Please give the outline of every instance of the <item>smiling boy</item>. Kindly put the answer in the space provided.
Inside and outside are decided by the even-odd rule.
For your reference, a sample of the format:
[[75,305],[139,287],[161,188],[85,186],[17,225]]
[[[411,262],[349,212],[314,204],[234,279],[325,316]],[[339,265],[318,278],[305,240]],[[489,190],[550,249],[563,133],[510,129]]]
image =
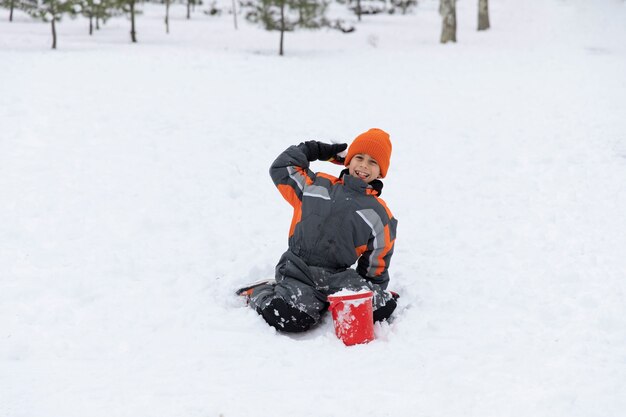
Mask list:
[[[342,161],[338,154],[347,149],[347,144],[330,144],[314,141],[309,141],[290,147],[278,156],[270,168],[270,175],[281,194],[294,209],[289,235],[289,249],[283,254],[276,267],[275,282],[266,282],[242,288],[237,294],[249,296],[249,305],[262,315],[266,322],[280,331],[291,332],[305,331],[317,324],[328,307],[327,296],[344,289],[355,290],[366,288],[373,291],[374,321],[389,319],[397,305],[394,296],[386,290],[389,280],[388,270],[394,247],[397,222],[380,196],[384,184],[379,180],[385,177],[389,166],[392,148],[389,134],[380,129],[373,128],[357,136],[349,147],[344,163],[346,167],[338,178],[324,173],[315,173],[309,169],[310,161]],[[349,268],[356,263],[356,269]]]

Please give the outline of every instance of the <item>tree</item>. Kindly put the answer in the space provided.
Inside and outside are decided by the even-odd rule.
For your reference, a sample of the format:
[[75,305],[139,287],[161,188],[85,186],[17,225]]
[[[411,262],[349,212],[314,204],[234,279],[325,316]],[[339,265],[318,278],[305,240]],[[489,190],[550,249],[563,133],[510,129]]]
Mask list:
[[94,25],[95,22],[95,29],[99,29],[100,27],[99,23],[101,20],[105,22],[113,15],[113,10],[109,0],[76,0],[80,2],[81,10],[81,14],[87,18],[89,22],[89,35],[93,35]]
[[80,12],[81,6],[73,0],[39,0],[38,5],[25,10],[33,17],[43,20],[45,22],[50,22],[53,41],[52,42],[52,49],[57,49],[57,39],[56,22],[61,21],[63,15],[67,14],[73,17]]
[[124,12],[121,7],[118,0],[92,0],[95,6],[95,26],[96,30],[100,30],[100,22],[106,23],[109,18],[123,14]]
[[136,31],[136,27],[135,20],[136,12],[135,10],[136,0],[128,0],[127,5],[128,3],[128,12],[130,13],[131,25],[131,29],[130,33],[132,42],[135,43],[137,42]]
[[415,6],[417,6],[417,0],[391,0],[390,2],[392,6],[392,8],[390,12],[391,13],[395,12],[396,8],[400,9],[402,14],[405,15],[409,10]]
[[92,35],[94,26],[93,22],[96,14],[96,9],[97,5],[95,3],[100,0],[84,0],[81,2],[82,8],[82,15],[88,18],[89,24],[89,35]]
[[480,31],[489,29],[490,27],[488,8],[488,0],[479,0],[478,7],[478,30]]
[[189,20],[191,17],[191,13],[192,7],[193,7],[195,11],[195,7],[196,1],[194,0],[187,0],[187,13],[186,18]]
[[165,0],[166,10],[165,19],[166,33],[169,34],[169,13],[171,0]]
[[236,31],[238,29],[237,18],[237,13],[236,0],[232,0],[232,8],[234,20],[234,27]]
[[124,13],[128,13],[130,15],[131,25],[131,29],[130,34],[132,43],[137,43],[136,26],[136,21],[135,23],[136,16],[139,12],[136,9],[136,4],[137,0],[117,0],[116,6],[121,9]]
[[94,5],[95,29],[98,30],[100,29],[100,22],[106,23],[108,19],[114,16],[117,16],[123,13],[123,11],[119,9],[118,5],[115,0],[92,0]]
[[274,31],[280,31],[279,52],[281,56],[284,54],[284,33],[288,31],[293,31],[300,28],[316,29],[330,25],[325,16],[327,5],[326,0],[260,0],[246,4],[249,9],[245,17],[250,21],[261,25],[267,30]]
[[9,10],[9,21],[12,22],[13,20],[13,16],[14,10],[17,5],[16,4],[17,0],[0,0],[0,5],[4,8],[8,8]]
[[443,43],[452,42],[456,42],[456,0],[440,0],[439,12],[442,17],[442,30],[440,42]]

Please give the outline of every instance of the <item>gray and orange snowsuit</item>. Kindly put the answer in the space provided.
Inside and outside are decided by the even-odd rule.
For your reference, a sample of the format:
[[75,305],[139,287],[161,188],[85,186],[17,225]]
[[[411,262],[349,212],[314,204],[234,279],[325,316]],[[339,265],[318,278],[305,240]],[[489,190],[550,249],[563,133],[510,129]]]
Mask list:
[[[377,180],[369,184],[344,172],[339,178],[323,173],[312,172],[309,168],[308,142],[289,148],[278,156],[270,168],[270,175],[283,197],[292,205],[294,212],[289,234],[289,248],[282,256],[276,268],[276,284],[256,288],[250,299],[250,305],[260,313],[269,324],[283,331],[304,331],[317,323],[328,305],[326,296],[343,289],[359,290],[365,287],[374,291],[374,319],[378,321],[389,317],[396,306],[396,302],[386,290],[389,280],[388,270],[395,243],[397,222],[383,200],[379,198],[383,183]],[[349,268],[356,263],[356,269]]]

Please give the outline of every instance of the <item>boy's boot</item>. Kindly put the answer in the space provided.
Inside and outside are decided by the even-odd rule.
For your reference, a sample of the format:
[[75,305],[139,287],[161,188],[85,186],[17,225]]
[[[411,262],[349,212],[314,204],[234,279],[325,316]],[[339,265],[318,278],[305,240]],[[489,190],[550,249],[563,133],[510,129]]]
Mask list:
[[239,288],[235,291],[235,295],[244,296],[248,298],[252,295],[253,291],[257,288],[264,285],[272,285],[276,284],[276,280],[272,278],[270,279],[265,279],[257,281]]

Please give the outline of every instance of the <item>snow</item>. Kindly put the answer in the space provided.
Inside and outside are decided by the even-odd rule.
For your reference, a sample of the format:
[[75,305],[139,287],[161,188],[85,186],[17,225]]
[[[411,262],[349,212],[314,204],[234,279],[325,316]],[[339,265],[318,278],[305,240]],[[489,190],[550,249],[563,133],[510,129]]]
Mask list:
[[333,293],[330,297],[331,298],[337,297],[339,298],[356,296],[357,295],[366,295],[370,296],[373,294],[372,291],[366,288],[364,288],[358,291],[346,289]]
[[[490,4],[492,30],[476,33],[476,2],[458,1],[459,44],[439,45],[440,21],[435,0],[424,0],[411,15],[365,16],[352,35],[328,31],[286,33],[284,57],[277,57],[278,34],[265,32],[240,20],[235,32],[231,15],[208,17],[199,10],[186,22],[184,5],[172,5],[171,35],[164,34],[164,6],[144,5],[137,22],[139,44],[129,44],[129,21],[115,17],[91,38],[85,18],[58,23],[59,49],[51,52],[50,26],[18,13],[13,23],[0,22],[0,416],[7,417],[406,416],[618,417],[626,412],[626,80],[626,4],[618,0],[520,2],[503,0]],[[399,221],[390,288],[402,294],[393,322],[376,325],[376,341],[346,348],[334,335],[331,317],[307,334],[280,335],[232,293],[238,285],[273,276],[275,264],[286,247],[291,210],[271,184],[267,171],[274,158],[289,145],[310,139],[346,142],[372,126],[391,132],[394,150],[383,197]],[[313,168],[337,175],[341,167],[317,162]]]
[[[339,291],[332,294],[328,296],[328,301],[330,304],[329,309],[332,309],[333,303],[342,303],[346,307],[351,306],[356,307],[366,302],[372,303],[373,292],[367,288],[363,288],[362,290],[357,291],[345,289]],[[350,309],[344,308],[344,311],[348,312]]]

